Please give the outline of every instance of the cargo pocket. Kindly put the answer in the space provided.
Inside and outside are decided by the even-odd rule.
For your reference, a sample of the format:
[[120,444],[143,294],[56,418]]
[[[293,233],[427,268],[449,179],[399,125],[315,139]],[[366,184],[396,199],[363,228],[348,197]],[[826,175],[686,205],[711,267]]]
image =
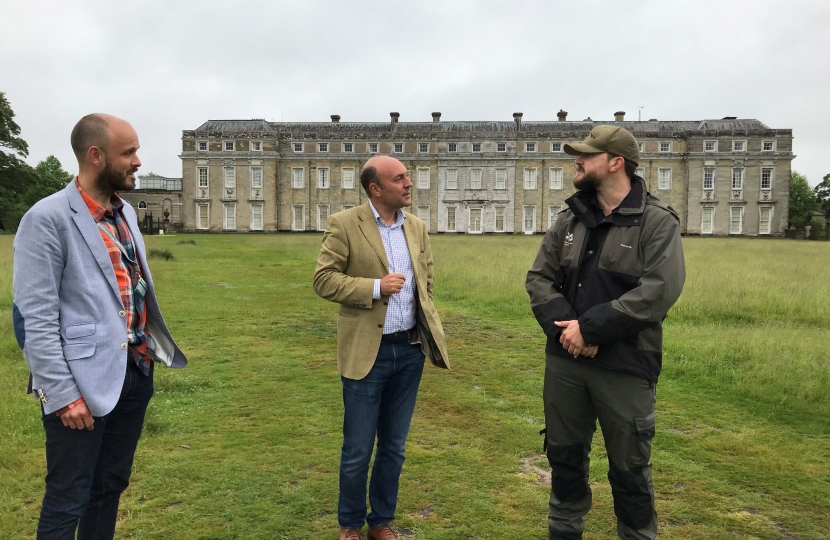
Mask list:
[[655,413],[653,412],[643,417],[638,417],[634,418],[635,430],[631,439],[629,452],[628,467],[632,468],[645,466],[649,464],[652,440],[655,435]]

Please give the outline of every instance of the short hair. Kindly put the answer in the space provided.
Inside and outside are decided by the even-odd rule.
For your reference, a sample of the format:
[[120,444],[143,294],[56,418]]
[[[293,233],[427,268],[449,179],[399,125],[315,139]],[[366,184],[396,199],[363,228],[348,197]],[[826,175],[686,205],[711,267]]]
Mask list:
[[629,179],[633,179],[636,174],[636,170],[638,166],[637,164],[622,156],[608,152],[608,154],[614,158],[619,157],[623,157],[624,161],[624,171],[626,175]]
[[87,150],[92,146],[96,146],[106,151],[109,144],[109,135],[108,131],[109,123],[105,117],[98,113],[93,113],[85,116],[75,125],[71,133],[70,141],[73,151],[80,164],[84,161]]
[[363,168],[360,174],[360,182],[367,195],[371,197],[370,186],[372,183],[377,185],[380,187],[384,187],[377,173],[377,168],[371,165]]

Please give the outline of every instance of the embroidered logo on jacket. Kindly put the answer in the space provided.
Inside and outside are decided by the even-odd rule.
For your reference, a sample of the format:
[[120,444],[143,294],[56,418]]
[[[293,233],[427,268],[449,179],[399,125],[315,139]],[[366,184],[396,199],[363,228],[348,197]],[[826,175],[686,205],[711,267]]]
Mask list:
[[570,246],[573,242],[573,233],[567,233],[565,237],[565,239],[564,246]]

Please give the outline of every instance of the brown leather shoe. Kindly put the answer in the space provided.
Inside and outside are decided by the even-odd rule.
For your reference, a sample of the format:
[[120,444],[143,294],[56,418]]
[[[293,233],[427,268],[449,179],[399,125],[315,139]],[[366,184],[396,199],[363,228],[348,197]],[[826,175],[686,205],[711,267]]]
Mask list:
[[341,526],[339,533],[339,540],[363,540],[363,536],[362,532],[360,528],[342,528]]
[[385,524],[378,527],[369,529],[368,536],[369,540],[399,540],[398,535],[392,530],[388,524]]

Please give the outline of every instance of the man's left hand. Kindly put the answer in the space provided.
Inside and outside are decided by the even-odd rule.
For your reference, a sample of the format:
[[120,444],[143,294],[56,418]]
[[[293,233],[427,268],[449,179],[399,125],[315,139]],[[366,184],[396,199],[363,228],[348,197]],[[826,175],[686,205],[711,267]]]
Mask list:
[[579,325],[578,320],[570,320],[568,321],[555,321],[555,325],[563,329],[560,334],[559,341],[566,350],[575,357],[579,356],[587,347],[582,337]]

